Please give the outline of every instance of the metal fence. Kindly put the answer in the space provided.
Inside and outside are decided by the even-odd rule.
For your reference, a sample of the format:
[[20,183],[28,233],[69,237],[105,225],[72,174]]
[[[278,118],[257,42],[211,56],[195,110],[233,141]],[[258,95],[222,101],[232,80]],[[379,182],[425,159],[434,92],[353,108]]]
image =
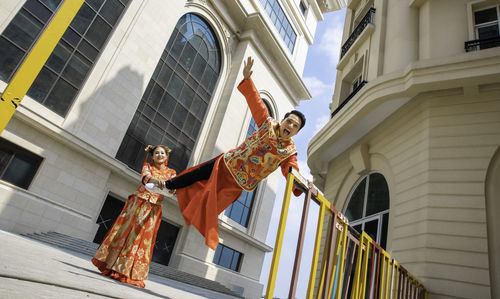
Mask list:
[[[305,191],[305,196],[293,270],[288,298],[294,298],[297,285],[308,213],[310,202],[313,201],[319,204],[319,211],[310,273],[308,283],[307,298],[340,298],[344,299],[379,298],[394,298],[427,299],[429,295],[424,285],[394,259],[365,232],[359,233],[349,226],[349,220],[341,213],[314,187],[309,189],[306,182],[298,172],[292,170],[288,176],[270,272],[265,297],[267,299],[273,298],[275,285],[293,185]],[[321,243],[326,214],[332,219],[327,225],[325,242]],[[320,262],[320,251],[322,254]]]

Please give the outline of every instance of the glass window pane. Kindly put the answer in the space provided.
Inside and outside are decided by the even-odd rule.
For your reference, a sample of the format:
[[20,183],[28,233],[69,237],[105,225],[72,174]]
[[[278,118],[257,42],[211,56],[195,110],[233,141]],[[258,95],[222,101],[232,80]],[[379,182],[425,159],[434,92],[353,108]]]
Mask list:
[[21,50],[8,41],[4,37],[0,37],[0,79],[4,81],[8,81],[9,77],[14,73],[14,71],[17,67],[25,53],[25,52]]
[[143,116],[141,116],[138,121],[134,132],[134,136],[138,137],[142,139],[146,134],[148,130],[150,125],[150,121],[149,121]]
[[99,14],[103,16],[106,21],[108,22],[113,26],[116,22],[120,16],[124,8],[124,5],[122,4],[117,0],[107,0],[106,2],[99,13]]
[[94,21],[89,29],[85,35],[86,39],[93,45],[98,49],[100,50],[104,44],[112,29],[112,27],[105,22],[102,18],[98,16]]
[[159,126],[159,127],[163,129],[162,133],[167,127],[168,127],[169,123],[167,119],[159,113],[157,113],[154,118],[154,123]]
[[76,47],[78,44],[81,38],[81,36],[72,29],[68,27],[68,28],[63,35],[62,39],[67,42],[73,47]]
[[196,51],[192,46],[192,45],[188,43],[184,48],[184,49],[180,58],[180,62],[181,62],[185,69],[189,70],[194,61],[194,59],[196,55]]
[[65,81],[60,78],[58,81],[44,103],[44,105],[58,114],[64,116],[67,112],[75,97],[78,90]]
[[27,1],[23,7],[23,8],[27,10],[37,18],[41,20],[41,21],[45,23],[49,20],[52,15],[52,12],[38,1]]
[[63,41],[59,42],[54,50],[48,59],[45,65],[49,67],[53,70],[57,72],[60,72],[63,68],[69,57],[70,57],[73,50],[68,44]]
[[202,85],[207,88],[209,87],[209,84],[212,79],[212,77],[216,76],[216,75],[213,70],[209,67],[206,68],[201,81]]
[[180,33],[179,33],[173,43],[173,46],[171,52],[170,52],[173,57],[177,59],[179,58],[185,45],[187,41],[185,37]]
[[389,214],[387,213],[383,215],[382,224],[382,230],[381,235],[380,244],[382,248],[386,249],[387,238],[388,226],[389,218]]
[[194,102],[192,106],[193,107],[192,111],[194,114],[194,115],[198,117],[198,119],[202,120],[207,108],[207,104],[197,95],[195,95]]
[[495,25],[478,28],[479,39],[485,39],[497,37],[499,36],[499,31],[498,24],[495,24]]
[[219,263],[222,250],[222,245],[219,244],[216,249],[214,256],[213,262],[217,264]]
[[175,98],[178,98],[184,84],[183,80],[177,75],[178,74],[173,73],[171,80],[167,87],[167,91]]
[[89,6],[84,3],[74,18],[70,25],[70,27],[74,29],[75,31],[81,35],[83,35],[91,23],[94,18],[96,14]]
[[198,81],[201,80],[206,64],[207,64],[205,60],[199,55],[196,57],[191,70],[190,74],[198,80]]
[[242,215],[240,224],[244,226],[245,227],[247,227],[248,223],[249,214],[250,210],[249,208],[245,208]]
[[91,67],[91,62],[89,61],[79,53],[75,53],[71,58],[69,62],[62,73],[65,79],[66,79],[71,83],[77,87],[81,86],[87,74]]
[[[168,131],[169,135],[175,139],[177,139],[179,136],[181,132],[176,126],[171,123],[167,129],[167,133]],[[177,144],[179,144],[178,142]]]
[[10,163],[2,178],[2,179],[22,188],[27,189],[33,178],[40,163],[40,160],[38,161],[26,156],[15,155],[14,159]]
[[233,254],[233,250],[230,249],[226,247],[223,247],[220,259],[219,265],[223,266],[224,267],[229,268],[231,265]]
[[0,176],[4,172],[12,158],[13,158],[14,152],[10,149],[5,146],[5,144],[1,144],[1,143],[6,142],[2,137],[0,140],[1,141],[3,142],[0,142]]
[[29,49],[34,42],[41,31],[43,24],[31,16],[21,10],[14,18],[4,31],[2,35],[20,47],[25,51]]
[[156,109],[158,105],[158,104],[161,100],[164,93],[164,89],[160,86],[158,84],[154,84],[154,87],[153,87],[149,97],[148,99],[148,103],[153,107]]
[[168,93],[164,93],[163,97],[160,103],[158,110],[165,118],[169,119],[172,114],[173,111],[176,104],[176,100]]
[[366,216],[368,216],[379,212],[384,211],[389,209],[389,193],[388,186],[383,176],[379,173],[374,173],[370,175],[369,180],[368,193],[366,209]]
[[37,101],[41,103],[45,98],[49,92],[52,86],[57,79],[57,75],[44,66],[41,71],[28,91],[27,94],[28,95]]
[[236,201],[232,204],[233,206],[230,218],[239,223],[241,223],[242,214],[243,214],[244,207],[240,202]]
[[363,217],[363,209],[365,190],[366,182],[366,178],[362,180],[362,181],[356,188],[354,192],[352,194],[347,208],[345,214],[349,221],[354,221]]
[[154,125],[152,126],[151,126],[145,139],[145,143],[148,144],[160,144],[163,134],[163,130],[162,130],[158,127]]
[[41,2],[47,6],[50,10],[55,11],[59,5],[61,1],[62,0],[40,0]]
[[183,106],[187,108],[188,110],[191,106],[191,102],[192,104],[195,93],[194,90],[187,85],[184,85],[184,87],[179,98],[179,102],[183,104]]
[[188,113],[186,108],[182,107],[182,105],[177,105],[175,108],[174,114],[172,118],[172,122],[178,127],[176,128],[182,128],[185,120],[186,120],[187,113]]
[[197,35],[194,35],[190,37],[189,42],[190,45],[201,54],[200,50],[199,52],[199,47],[203,42],[202,38],[201,37]]
[[479,24],[490,22],[494,21],[498,19],[497,14],[497,8],[495,7],[487,9],[474,12],[475,17],[475,21],[476,25]]
[[232,262],[230,268],[231,269],[235,271],[239,270],[238,269],[239,262],[240,258],[240,253],[235,251],[234,253]]
[[169,81],[173,73],[173,70],[169,67],[165,65],[164,65],[161,70],[159,74],[157,79],[158,83],[162,85],[163,87],[167,87]]
[[91,6],[91,7],[97,11],[98,11],[101,6],[104,2],[103,0],[86,0],[85,2]]
[[93,46],[85,40],[82,40],[78,47],[78,50],[87,58],[91,61],[94,62],[97,57],[99,53],[99,51]]
[[364,231],[375,241],[377,241],[378,229],[378,219],[376,219],[365,223]]
[[193,136],[193,129],[195,124],[196,118],[190,113],[189,112],[186,122],[184,123],[183,132],[194,139],[195,139],[196,136]]

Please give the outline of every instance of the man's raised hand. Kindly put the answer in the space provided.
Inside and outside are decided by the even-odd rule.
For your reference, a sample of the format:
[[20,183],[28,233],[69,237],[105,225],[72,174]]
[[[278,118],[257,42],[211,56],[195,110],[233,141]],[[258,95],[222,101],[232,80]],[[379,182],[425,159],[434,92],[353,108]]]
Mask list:
[[249,55],[246,62],[244,60],[244,65],[243,72],[244,80],[247,80],[251,76],[253,72],[251,69],[253,65],[254,60]]

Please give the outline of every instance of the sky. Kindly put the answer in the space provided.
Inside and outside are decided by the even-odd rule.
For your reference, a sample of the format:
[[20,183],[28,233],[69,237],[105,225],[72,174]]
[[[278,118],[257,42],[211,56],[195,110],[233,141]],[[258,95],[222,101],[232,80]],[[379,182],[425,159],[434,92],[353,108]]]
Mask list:
[[[312,179],[307,164],[307,150],[310,139],[330,120],[330,111],[329,107],[333,93],[336,74],[336,68],[339,58],[343,26],[345,15],[345,9],[324,14],[324,20],[318,24],[313,45],[309,49],[302,78],[312,96],[311,100],[301,101],[296,109],[304,113],[306,117],[306,126],[294,138],[298,154],[300,172],[306,179]],[[304,196],[296,198],[292,196],[289,211],[275,288],[274,297],[287,298],[288,294],[296,249]],[[319,207],[313,203],[309,209],[308,224],[306,228],[306,234],[296,294],[296,298],[306,298],[307,286],[309,277],[317,218]],[[274,248],[286,181],[282,179],[280,183],[275,201],[266,243]],[[264,285],[263,294],[265,293],[272,259],[272,252],[266,254],[261,274],[260,282]]]

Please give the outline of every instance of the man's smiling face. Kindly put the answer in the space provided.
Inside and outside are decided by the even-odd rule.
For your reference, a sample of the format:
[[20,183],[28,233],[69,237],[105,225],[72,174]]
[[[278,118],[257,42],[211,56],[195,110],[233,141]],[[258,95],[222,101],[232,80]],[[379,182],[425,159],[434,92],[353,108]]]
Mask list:
[[290,139],[291,138],[295,135],[297,134],[300,129],[301,125],[301,120],[297,115],[293,114],[289,114],[287,117],[280,122],[279,131],[279,139],[286,140]]

